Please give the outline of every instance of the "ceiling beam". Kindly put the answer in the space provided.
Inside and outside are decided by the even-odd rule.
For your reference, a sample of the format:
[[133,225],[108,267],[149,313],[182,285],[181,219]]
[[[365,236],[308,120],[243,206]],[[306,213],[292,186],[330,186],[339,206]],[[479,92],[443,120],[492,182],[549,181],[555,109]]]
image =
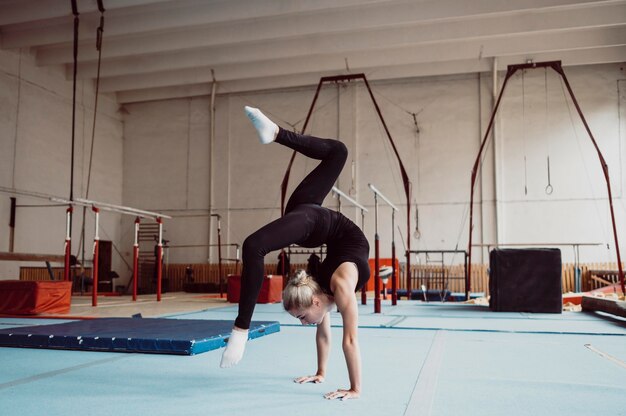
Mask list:
[[[407,65],[390,65],[374,71],[365,71],[369,80],[374,81],[390,80],[400,78],[410,78],[430,76],[462,74],[492,71],[493,59],[470,59],[445,62]],[[614,63],[621,62],[626,54],[626,46],[612,47],[574,51],[537,53],[531,56],[509,56],[498,59],[499,70],[505,70],[507,65],[525,63],[529,58],[536,62],[561,60],[564,67],[571,66]],[[310,87],[317,85],[320,77],[342,74],[346,71],[338,71],[312,72],[293,75],[261,77],[229,81],[218,80],[217,94],[228,94],[285,88]],[[123,91],[116,94],[119,104],[126,103],[210,95],[211,83],[207,82],[178,86]],[[363,68],[354,68],[353,73],[360,72]]]
[[[586,16],[589,21],[582,22],[586,26],[610,24],[625,14],[626,1],[611,2],[595,2],[593,13],[589,13],[588,5],[573,5],[571,11],[558,7],[551,7],[549,2],[539,8],[527,8],[513,14],[512,8],[483,8],[484,17],[473,16],[479,22],[461,18],[466,11],[455,8],[447,12],[432,10],[436,5],[430,4],[430,14],[419,9],[424,5],[418,2],[382,4],[373,4],[359,9],[343,8],[330,13],[322,11],[303,15],[279,16],[240,21],[229,24],[204,25],[183,30],[125,36],[112,36],[107,23],[104,41],[103,58],[110,58],[187,50],[191,51],[195,48],[204,48],[230,43],[234,44],[255,41],[272,40],[284,37],[297,37],[320,33],[319,21],[324,21],[324,32],[328,34],[340,33],[347,34],[364,30],[386,30],[395,25],[407,25],[397,30],[409,31],[412,27],[413,32],[406,35],[426,41],[432,24],[442,27],[436,31],[438,36],[454,36],[448,32],[459,32],[465,22],[475,30],[479,29],[486,32],[493,26],[495,31],[507,26],[518,18],[529,24],[529,27],[550,25],[557,27],[565,21],[579,21]],[[73,46],[69,44],[37,47],[37,62],[41,65],[68,63],[73,60]],[[99,57],[92,39],[79,43],[78,62],[93,61]],[[501,18],[507,25],[497,23]],[[567,15],[566,19],[559,18],[561,14]],[[520,27],[521,23],[516,23],[514,27]],[[548,20],[557,20],[553,24]],[[471,33],[471,28],[465,30]]]
[[[0,5],[0,26],[9,25],[13,25],[30,22],[69,16],[72,16],[72,10],[70,1],[66,0],[4,0]],[[173,0],[103,0],[104,9],[108,11],[125,8],[149,5],[156,3],[170,2]],[[96,1],[79,1],[77,4],[80,15],[99,12],[98,6]]]
[[[318,55],[359,51],[378,48],[408,47],[428,44],[463,41],[473,39],[501,37],[513,39],[525,34],[539,35],[576,29],[605,28],[610,32],[610,26],[625,25],[626,3],[622,5],[611,5],[598,7],[591,16],[586,9],[576,9],[563,12],[552,10],[539,13],[524,13],[513,16],[491,16],[469,21],[454,21],[434,24],[411,26],[389,27],[362,32],[338,33],[324,33],[316,36],[296,37],[271,41],[260,41],[241,44],[231,44],[199,49],[185,49],[167,53],[141,55],[120,59],[104,59],[101,68],[101,77],[114,76],[145,72],[147,67],[152,71],[160,71],[189,68],[199,66],[217,66],[266,59],[275,59],[314,54]],[[96,77],[97,72],[97,61],[79,64],[78,75],[80,79]]]
[[[248,19],[274,18],[278,16],[292,17],[301,14],[320,12],[329,17],[336,11],[344,9],[352,9],[356,12],[378,4],[389,6],[402,2],[398,0],[257,0],[253,2],[236,0],[219,0],[199,2],[186,1],[165,3],[158,8],[144,8],[140,7],[117,10],[107,15],[107,36],[129,35],[172,30],[184,27],[221,23],[226,24],[237,24]],[[583,5],[599,5],[611,0],[519,0],[507,2],[492,0],[474,0],[470,2],[460,2],[456,0],[425,0],[413,3],[413,12],[408,15],[419,21],[473,16],[490,13],[518,12],[522,10],[533,10],[548,7],[569,7]],[[3,48],[35,47],[73,41],[73,26],[68,16],[51,21],[44,26],[30,22],[23,24],[4,26],[2,41]],[[90,15],[82,19],[79,28],[79,39],[95,39],[99,19],[98,15]]]
[[299,56],[282,58],[272,57],[251,62],[198,67],[149,73],[115,76],[102,78],[100,86],[101,90],[110,92],[132,89],[191,84],[209,81],[212,68],[219,79],[228,80],[274,75],[287,75],[305,72],[337,71],[346,67],[346,58],[350,67],[371,68],[393,62],[398,65],[505,56],[531,54],[562,50],[588,49],[596,47],[619,46],[626,43],[626,27],[615,27],[607,29],[595,29],[566,32],[545,33],[501,38],[495,38],[450,42],[444,44],[429,44],[416,46],[378,49],[329,54],[311,55],[305,48]]
[[[163,2],[160,7],[144,8],[140,7],[116,10],[112,13],[106,13],[106,33],[110,36],[119,36],[180,29],[182,27],[231,22],[235,21],[326,10],[329,14],[335,9],[347,7],[362,8],[371,3],[388,3],[392,0],[257,0],[253,2],[237,0],[216,0],[210,1],[186,0],[182,1]],[[3,30],[2,44],[3,48],[15,48],[48,45],[73,41],[73,28],[70,12],[69,16],[53,19],[44,26],[29,23],[5,26]],[[99,15],[92,14],[80,19],[79,32],[79,39],[96,39],[96,29],[99,24]],[[546,1],[567,1],[565,0],[542,0]]]

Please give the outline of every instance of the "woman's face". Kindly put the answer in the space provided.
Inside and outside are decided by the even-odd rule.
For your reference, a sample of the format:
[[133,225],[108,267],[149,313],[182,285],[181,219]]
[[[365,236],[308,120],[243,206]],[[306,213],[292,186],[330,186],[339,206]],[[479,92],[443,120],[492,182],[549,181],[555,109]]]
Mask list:
[[329,308],[327,304],[320,297],[314,296],[313,299],[313,304],[309,308],[302,310],[290,310],[289,313],[293,316],[300,320],[303,325],[317,325],[321,323],[326,313],[328,312]]

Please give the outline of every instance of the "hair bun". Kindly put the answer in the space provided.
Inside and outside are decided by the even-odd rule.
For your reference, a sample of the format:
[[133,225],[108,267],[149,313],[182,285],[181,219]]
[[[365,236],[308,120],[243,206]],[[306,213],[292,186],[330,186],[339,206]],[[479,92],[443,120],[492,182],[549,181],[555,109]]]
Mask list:
[[292,279],[292,283],[295,287],[299,287],[308,285],[311,279],[311,278],[306,272],[306,271],[301,269],[297,271],[295,275]]

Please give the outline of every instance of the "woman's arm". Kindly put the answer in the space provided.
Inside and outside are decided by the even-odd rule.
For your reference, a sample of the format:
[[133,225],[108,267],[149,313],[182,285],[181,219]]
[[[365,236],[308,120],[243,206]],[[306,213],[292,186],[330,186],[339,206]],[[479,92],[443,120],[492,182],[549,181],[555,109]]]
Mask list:
[[307,383],[311,382],[316,383],[320,383],[324,381],[329,354],[331,341],[330,322],[330,313],[328,311],[319,325],[317,325],[316,337],[317,357],[317,373],[313,376],[304,376],[293,380],[298,383]]
[[334,272],[331,282],[331,289],[333,290],[335,302],[342,316],[343,322],[343,333],[342,346],[348,370],[350,382],[350,390],[341,389],[327,394],[324,396],[329,399],[339,398],[346,399],[359,397],[361,388],[361,368],[360,351],[358,341],[358,308],[355,293],[356,284],[358,279],[358,272],[355,265],[351,263],[344,263]]
[[322,321],[317,327],[316,336],[317,358],[317,363],[318,369],[316,374],[322,377],[325,377],[331,342],[331,336],[330,313],[327,311]]

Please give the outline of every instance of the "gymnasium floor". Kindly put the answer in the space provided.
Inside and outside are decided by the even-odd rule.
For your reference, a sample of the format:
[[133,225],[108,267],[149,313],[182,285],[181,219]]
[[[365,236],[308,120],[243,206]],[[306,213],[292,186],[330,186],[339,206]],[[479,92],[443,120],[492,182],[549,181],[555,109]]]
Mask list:
[[[250,341],[243,361],[236,368],[220,369],[221,349],[193,356],[179,356],[9,348],[0,348],[0,415],[176,415],[197,414],[220,415],[506,415],[626,415],[626,320],[579,312],[565,312],[561,315],[510,313],[493,313],[485,306],[445,303],[400,302],[395,308],[383,300],[383,313],[375,316],[371,300],[369,305],[360,307],[360,341],[363,364],[363,390],[361,399],[342,402],[323,400],[324,393],[347,385],[347,373],[341,351],[341,318],[333,313],[333,343],[327,379],[323,384],[298,385],[292,382],[293,378],[315,372],[314,327],[302,327],[278,305],[258,305],[254,319],[281,322],[281,332]],[[74,297],[71,316],[128,316],[140,312],[144,317],[159,316],[180,319],[234,319],[237,307],[219,299],[210,299],[191,294],[175,293],[166,295],[159,304],[150,296],[133,305],[127,297],[99,298],[99,308],[90,307],[90,298]],[[0,318],[0,328],[60,322],[50,319]]]

